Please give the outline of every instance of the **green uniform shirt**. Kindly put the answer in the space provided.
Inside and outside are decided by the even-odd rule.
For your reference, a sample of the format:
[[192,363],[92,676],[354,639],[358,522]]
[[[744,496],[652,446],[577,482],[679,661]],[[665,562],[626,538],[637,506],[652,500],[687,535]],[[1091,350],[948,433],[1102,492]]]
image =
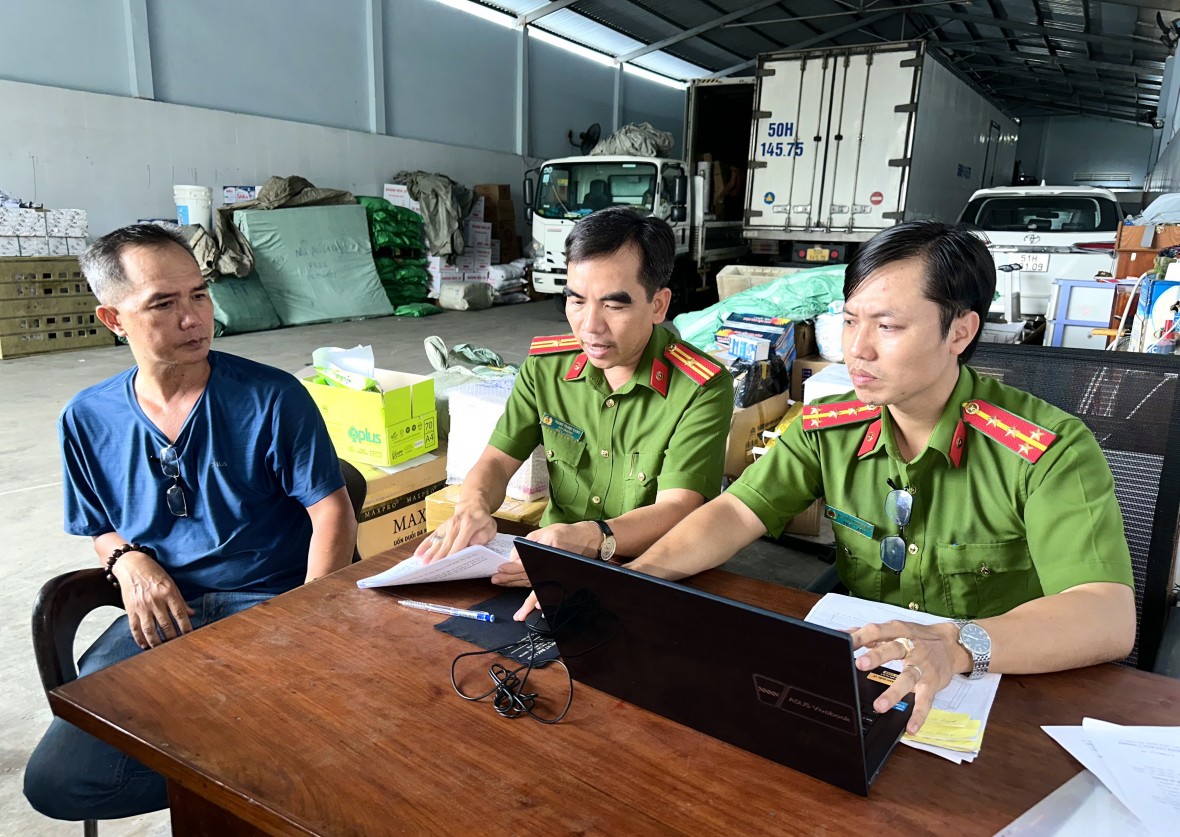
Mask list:
[[673,364],[664,352],[675,343],[697,354],[662,326],[656,326],[632,378],[613,393],[602,371],[588,363],[576,347],[550,354],[530,354],[523,363],[502,416],[489,443],[512,458],[525,459],[542,443],[548,460],[549,502],[540,525],[612,518],[653,502],[658,490],[681,488],[698,492],[708,500],[720,493],[727,436],[733,409],[733,378],[722,368],[702,384]]
[[[774,447],[739,478],[729,491],[757,515],[771,534],[779,534],[787,521],[818,497],[825,497],[836,540],[838,574],[853,595],[955,618],[979,618],[1001,614],[1027,601],[1089,582],[1116,582],[1133,586],[1130,557],[1109,466],[1090,430],[1080,420],[1032,396],[965,367],[924,452],[906,464],[894,441],[888,410],[881,410],[880,433],[871,433],[871,421],[853,421],[820,429],[805,429],[805,417],[793,423]],[[1008,447],[1014,434],[988,426],[987,432],[962,424],[966,403],[975,399],[988,403],[1057,435],[1035,463]],[[907,563],[899,576],[880,562],[880,540],[899,532],[884,510],[889,480],[912,488],[913,512],[905,531]],[[856,398],[852,394],[820,403]]]

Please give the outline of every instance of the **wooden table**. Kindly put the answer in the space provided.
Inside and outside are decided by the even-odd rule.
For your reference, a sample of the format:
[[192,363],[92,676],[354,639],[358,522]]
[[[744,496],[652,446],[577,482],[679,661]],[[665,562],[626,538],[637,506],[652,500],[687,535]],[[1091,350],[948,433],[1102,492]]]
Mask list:
[[[55,713],[142,761],[168,778],[175,834],[257,834],[375,835],[399,833],[683,834],[826,833],[994,833],[1077,773],[1081,767],[1038,728],[1044,724],[1079,724],[1085,715],[1123,724],[1175,724],[1180,714],[1180,682],[1112,665],[1049,675],[1004,677],[987,729],[981,756],[971,765],[955,765],[928,753],[898,746],[867,798],[858,797],[578,684],[568,718],[556,726],[502,718],[486,703],[467,703],[453,694],[448,677],[451,658],[473,646],[432,629],[439,617],[396,606],[395,596],[469,605],[497,592],[488,582],[459,582],[384,590],[359,590],[354,581],[393,564],[395,552],[372,558],[132,659],[55,690],[49,697]],[[714,570],[693,580],[694,586],[792,615],[803,615],[816,597],[811,594]],[[549,672],[541,690],[559,689],[556,672]]]

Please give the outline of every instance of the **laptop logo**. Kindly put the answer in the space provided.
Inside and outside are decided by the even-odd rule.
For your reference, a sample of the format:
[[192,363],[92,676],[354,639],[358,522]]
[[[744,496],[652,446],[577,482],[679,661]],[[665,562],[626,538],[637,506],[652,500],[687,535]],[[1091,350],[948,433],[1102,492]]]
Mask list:
[[852,735],[858,735],[857,719],[851,707],[799,688],[790,686],[761,674],[753,674],[755,695],[759,701],[779,709]]

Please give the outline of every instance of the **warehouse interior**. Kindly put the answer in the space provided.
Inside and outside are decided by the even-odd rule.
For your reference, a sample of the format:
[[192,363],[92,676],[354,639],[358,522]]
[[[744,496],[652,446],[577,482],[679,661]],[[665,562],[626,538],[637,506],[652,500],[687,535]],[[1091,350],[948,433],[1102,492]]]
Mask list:
[[[75,835],[82,826],[33,811],[22,792],[26,763],[52,718],[28,625],[38,590],[53,576],[97,565],[91,540],[64,532],[59,416],[74,394],[135,365],[133,356],[98,319],[76,259],[100,236],[135,222],[179,222],[210,284],[218,334],[212,348],[307,377],[320,347],[370,346],[375,367],[434,380],[435,398],[459,376],[508,384],[536,338],[566,334],[564,241],[574,222],[591,215],[593,183],[604,183],[612,201],[670,221],[678,246],[668,323],[707,360],[740,375],[726,455],[726,485],[764,453],[791,405],[853,390],[839,349],[843,266],[873,234],[903,220],[969,221],[992,249],[998,286],[983,339],[1025,350],[1028,364],[1052,364],[1055,350],[1141,357],[1162,381],[1142,402],[1178,388],[1180,255],[1180,74],[1175,68],[1180,6],[1175,0],[350,0],[206,0],[7,0],[0,68],[0,392],[0,535],[11,547],[1,565],[10,582],[0,596],[0,635],[5,638],[0,834]],[[447,442],[428,433],[418,482],[389,473],[421,453],[335,448],[370,480],[359,551],[365,559],[428,536],[428,496],[457,481]],[[809,591],[834,578],[839,511],[819,500],[780,537],[759,539],[724,567],[744,577]],[[1150,613],[1154,670],[1179,678],[1180,653],[1162,640],[1177,633],[1176,488],[1159,475],[1160,514],[1148,498],[1151,564],[1137,576],[1139,614]],[[99,822],[98,833],[123,837],[240,832],[178,821],[177,809]],[[1173,712],[1171,721],[1127,719],[1122,724],[1172,724],[1179,691],[1149,667],[1135,674]],[[107,606],[87,616],[74,644],[80,655],[119,612]],[[649,150],[608,151],[632,162],[595,163],[595,144],[639,137]],[[448,830],[451,823],[390,817],[387,832]],[[965,833],[993,833],[1031,805],[962,828]],[[536,526],[549,494],[511,500],[532,510],[513,520]],[[569,830],[611,830],[588,815],[557,820]],[[683,811],[646,829],[668,830],[705,814]],[[1104,207],[1090,226],[1070,214],[1087,201]],[[291,833],[328,833],[284,811]],[[283,833],[268,819],[251,821],[243,806],[235,815],[265,833]],[[805,812],[792,812],[791,830],[820,830]],[[771,288],[807,287],[808,299],[787,301]],[[485,439],[462,440],[473,465]],[[1180,418],[1161,416],[1162,446]],[[442,339],[443,363],[430,355],[427,338]],[[441,675],[438,701],[458,701]]]

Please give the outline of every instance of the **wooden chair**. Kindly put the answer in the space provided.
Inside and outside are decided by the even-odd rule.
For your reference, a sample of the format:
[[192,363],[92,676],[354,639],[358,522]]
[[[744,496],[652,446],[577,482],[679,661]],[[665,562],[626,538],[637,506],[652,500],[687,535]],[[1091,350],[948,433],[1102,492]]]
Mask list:
[[[98,567],[67,572],[52,578],[41,587],[34,604],[32,618],[33,645],[39,674],[45,692],[77,679],[78,673],[73,648],[78,628],[85,617],[96,609],[106,606],[123,608],[121,593],[105,579],[105,572]],[[366,495],[366,481],[359,471],[348,462],[341,460],[340,465],[355,518],[359,519]],[[97,822],[87,819],[83,824],[85,837],[97,836]],[[353,562],[360,560],[359,551],[354,547]]]

